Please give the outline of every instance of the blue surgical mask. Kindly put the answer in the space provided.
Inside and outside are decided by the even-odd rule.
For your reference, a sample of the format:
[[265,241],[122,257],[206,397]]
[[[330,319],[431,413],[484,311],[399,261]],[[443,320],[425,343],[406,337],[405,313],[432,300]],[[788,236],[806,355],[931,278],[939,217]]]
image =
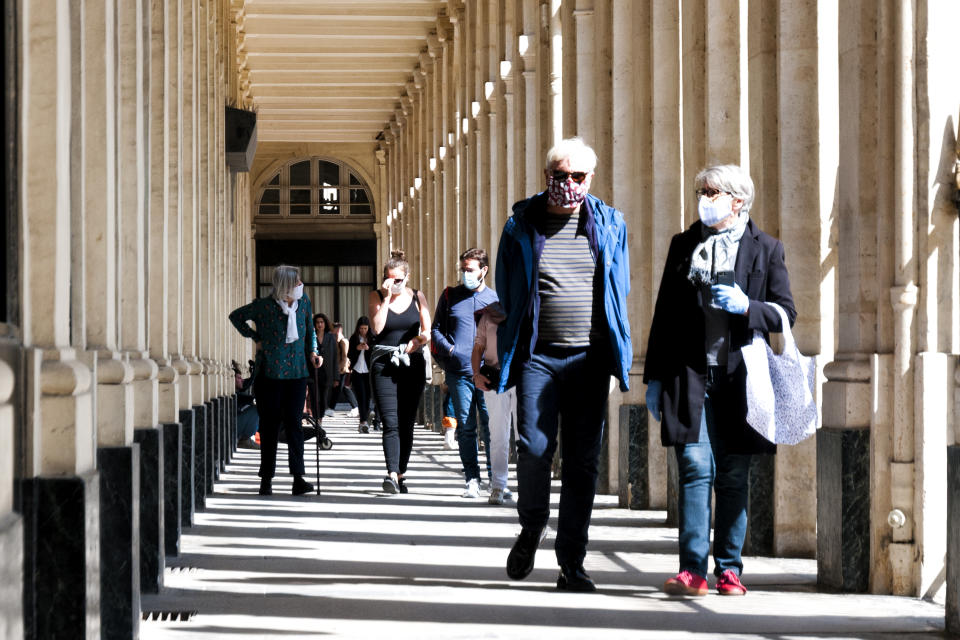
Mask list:
[[698,214],[704,225],[711,227],[725,219],[732,214],[732,198],[729,194],[724,194],[712,200],[706,196],[701,196],[698,205]]
[[481,279],[477,278],[472,272],[461,272],[461,276],[462,282],[465,287],[470,290],[475,290],[479,287],[481,283]]

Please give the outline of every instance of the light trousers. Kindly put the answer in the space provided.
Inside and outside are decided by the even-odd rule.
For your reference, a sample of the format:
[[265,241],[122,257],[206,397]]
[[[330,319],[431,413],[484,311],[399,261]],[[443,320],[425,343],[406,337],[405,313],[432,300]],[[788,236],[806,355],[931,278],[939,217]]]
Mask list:
[[506,489],[508,480],[508,465],[510,449],[510,435],[511,429],[517,439],[517,407],[516,388],[512,387],[500,394],[493,391],[484,391],[483,395],[487,408],[489,420],[490,443],[488,455],[491,465],[491,488]]

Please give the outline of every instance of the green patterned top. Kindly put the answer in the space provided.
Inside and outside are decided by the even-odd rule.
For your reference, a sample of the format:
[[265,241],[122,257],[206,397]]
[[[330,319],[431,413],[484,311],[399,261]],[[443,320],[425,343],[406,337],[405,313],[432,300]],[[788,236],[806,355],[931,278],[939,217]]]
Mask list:
[[[286,344],[287,317],[275,299],[271,296],[256,299],[250,303],[231,312],[229,318],[242,336],[261,342],[262,356],[257,358],[258,366],[265,366],[265,376],[274,379],[296,379],[308,377],[306,354],[317,352],[316,336],[312,320],[312,304],[305,294],[299,301],[296,317],[298,340]],[[255,330],[247,323],[252,320],[256,326]]]

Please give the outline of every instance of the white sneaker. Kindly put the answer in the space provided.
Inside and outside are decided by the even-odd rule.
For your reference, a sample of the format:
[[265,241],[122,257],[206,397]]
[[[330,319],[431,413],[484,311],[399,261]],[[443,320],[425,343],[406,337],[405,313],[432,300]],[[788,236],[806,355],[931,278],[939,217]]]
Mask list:
[[348,417],[358,417],[359,413],[358,408],[354,407],[347,413]]
[[450,450],[454,450],[458,449],[458,445],[456,441],[455,432],[455,428],[447,428],[444,432],[444,449]]
[[476,479],[472,479],[467,482],[465,490],[462,495],[463,498],[471,498],[475,499],[480,497],[480,492],[479,481]]
[[502,493],[504,501],[510,501],[513,499],[513,495],[509,488],[503,488]]
[[493,488],[490,492],[488,503],[492,505],[502,505],[505,499],[504,494],[504,490],[499,488]]
[[327,417],[334,417],[335,415],[334,411],[333,410],[328,408],[324,411],[324,415]]

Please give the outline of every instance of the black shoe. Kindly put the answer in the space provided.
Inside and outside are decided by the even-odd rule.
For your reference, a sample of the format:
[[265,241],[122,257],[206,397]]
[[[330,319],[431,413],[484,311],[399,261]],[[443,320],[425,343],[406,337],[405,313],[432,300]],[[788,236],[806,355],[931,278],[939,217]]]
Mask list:
[[307,482],[300,476],[295,476],[291,493],[295,496],[302,495],[313,491],[314,489],[313,485]]
[[507,558],[506,571],[509,578],[515,580],[521,580],[527,577],[534,567],[535,554],[540,543],[546,537],[546,527],[540,529],[524,528],[522,529]]
[[398,483],[399,493],[404,494],[405,494],[409,493],[408,489],[405,484],[405,482],[403,478],[398,478],[397,485]]
[[581,564],[575,567],[562,566],[557,580],[557,588],[561,590],[576,592],[592,592],[596,591],[596,587],[594,583],[584,570]]
[[369,432],[369,428],[367,424],[362,424],[358,426],[358,432],[362,434],[368,434]]
[[259,491],[259,495],[264,496],[268,496],[272,495],[272,478],[262,478],[261,481]]
[[383,479],[382,487],[384,491],[389,494],[396,494],[400,491],[399,487],[398,482],[391,477],[388,476]]

